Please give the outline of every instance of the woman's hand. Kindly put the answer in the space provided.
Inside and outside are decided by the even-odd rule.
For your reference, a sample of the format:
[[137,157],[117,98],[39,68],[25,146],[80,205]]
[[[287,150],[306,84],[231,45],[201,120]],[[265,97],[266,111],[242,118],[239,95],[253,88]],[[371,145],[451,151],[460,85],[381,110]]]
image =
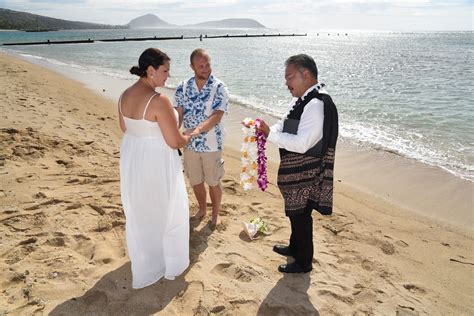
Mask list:
[[189,135],[183,134],[183,138],[185,139],[185,145],[190,142],[191,136]]

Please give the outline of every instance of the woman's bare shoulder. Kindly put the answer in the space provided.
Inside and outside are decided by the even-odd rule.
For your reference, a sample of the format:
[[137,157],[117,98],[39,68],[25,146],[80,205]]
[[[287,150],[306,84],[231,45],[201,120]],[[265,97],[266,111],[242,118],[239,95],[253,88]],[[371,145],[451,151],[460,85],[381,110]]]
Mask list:
[[131,94],[133,95],[137,89],[136,86],[136,84],[134,84],[132,85],[127,88],[122,92],[122,96],[127,96]]
[[161,93],[157,93],[156,97],[154,97],[160,100],[170,102],[170,101],[169,97],[165,94]]
[[136,102],[136,101],[140,101],[143,96],[143,92],[139,91],[140,90],[136,88],[134,84],[123,91],[121,98],[122,102],[124,102],[124,99],[126,103],[129,103],[126,101],[132,100]]
[[170,99],[164,94],[158,94],[153,98],[153,102],[152,102],[157,109],[164,108],[172,107],[172,105]]

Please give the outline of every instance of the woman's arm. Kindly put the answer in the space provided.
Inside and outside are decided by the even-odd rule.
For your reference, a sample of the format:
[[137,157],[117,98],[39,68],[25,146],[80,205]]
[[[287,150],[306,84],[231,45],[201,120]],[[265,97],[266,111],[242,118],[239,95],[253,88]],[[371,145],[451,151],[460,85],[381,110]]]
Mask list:
[[164,138],[167,145],[174,149],[180,148],[189,142],[190,136],[181,134],[178,127],[174,111],[171,103],[168,98],[164,95],[160,95],[159,97],[155,97],[152,101],[152,105],[156,108],[156,119]]
[[[124,120],[122,115],[120,109],[118,109],[118,113],[120,129],[121,129],[123,133],[124,132],[126,131],[126,128]],[[120,102],[119,105],[120,107]]]

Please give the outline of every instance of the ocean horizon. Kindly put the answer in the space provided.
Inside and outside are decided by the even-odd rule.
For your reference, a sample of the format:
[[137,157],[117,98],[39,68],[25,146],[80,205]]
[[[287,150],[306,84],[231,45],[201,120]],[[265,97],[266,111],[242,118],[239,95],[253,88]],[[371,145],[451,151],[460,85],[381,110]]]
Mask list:
[[275,34],[308,33],[304,37],[241,38],[199,39],[135,42],[98,42],[91,44],[42,45],[28,46],[1,46],[2,51],[85,74],[98,74],[131,83],[137,78],[129,74],[128,69],[137,63],[139,55],[145,48],[156,47],[166,52],[172,59],[171,72],[167,87],[173,89],[181,81],[193,75],[189,65],[189,55],[194,48],[201,47],[207,49],[212,57],[213,74],[225,82],[229,88],[232,103],[278,117],[285,113],[291,97],[284,84],[284,62],[290,55],[304,53],[313,56],[318,66],[320,81],[325,83],[338,108],[340,117],[340,136],[359,146],[386,150],[445,170],[461,178],[474,181],[474,104],[472,79],[474,74],[473,50],[474,36],[472,31],[413,32],[328,30],[246,30],[167,28],[163,29],[138,29],[60,31],[41,33],[6,31],[0,32],[0,43],[53,40],[101,39],[108,38],[161,36],[190,36],[228,34]]

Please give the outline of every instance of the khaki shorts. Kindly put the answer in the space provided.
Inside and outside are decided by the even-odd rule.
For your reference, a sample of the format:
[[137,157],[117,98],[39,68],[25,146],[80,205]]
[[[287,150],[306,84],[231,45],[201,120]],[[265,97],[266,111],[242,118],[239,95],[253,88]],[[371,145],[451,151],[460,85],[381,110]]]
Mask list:
[[189,179],[190,185],[194,186],[206,182],[210,186],[215,186],[220,185],[220,181],[224,174],[224,161],[222,158],[222,151],[210,152],[195,152],[186,148],[183,153],[184,169]]

